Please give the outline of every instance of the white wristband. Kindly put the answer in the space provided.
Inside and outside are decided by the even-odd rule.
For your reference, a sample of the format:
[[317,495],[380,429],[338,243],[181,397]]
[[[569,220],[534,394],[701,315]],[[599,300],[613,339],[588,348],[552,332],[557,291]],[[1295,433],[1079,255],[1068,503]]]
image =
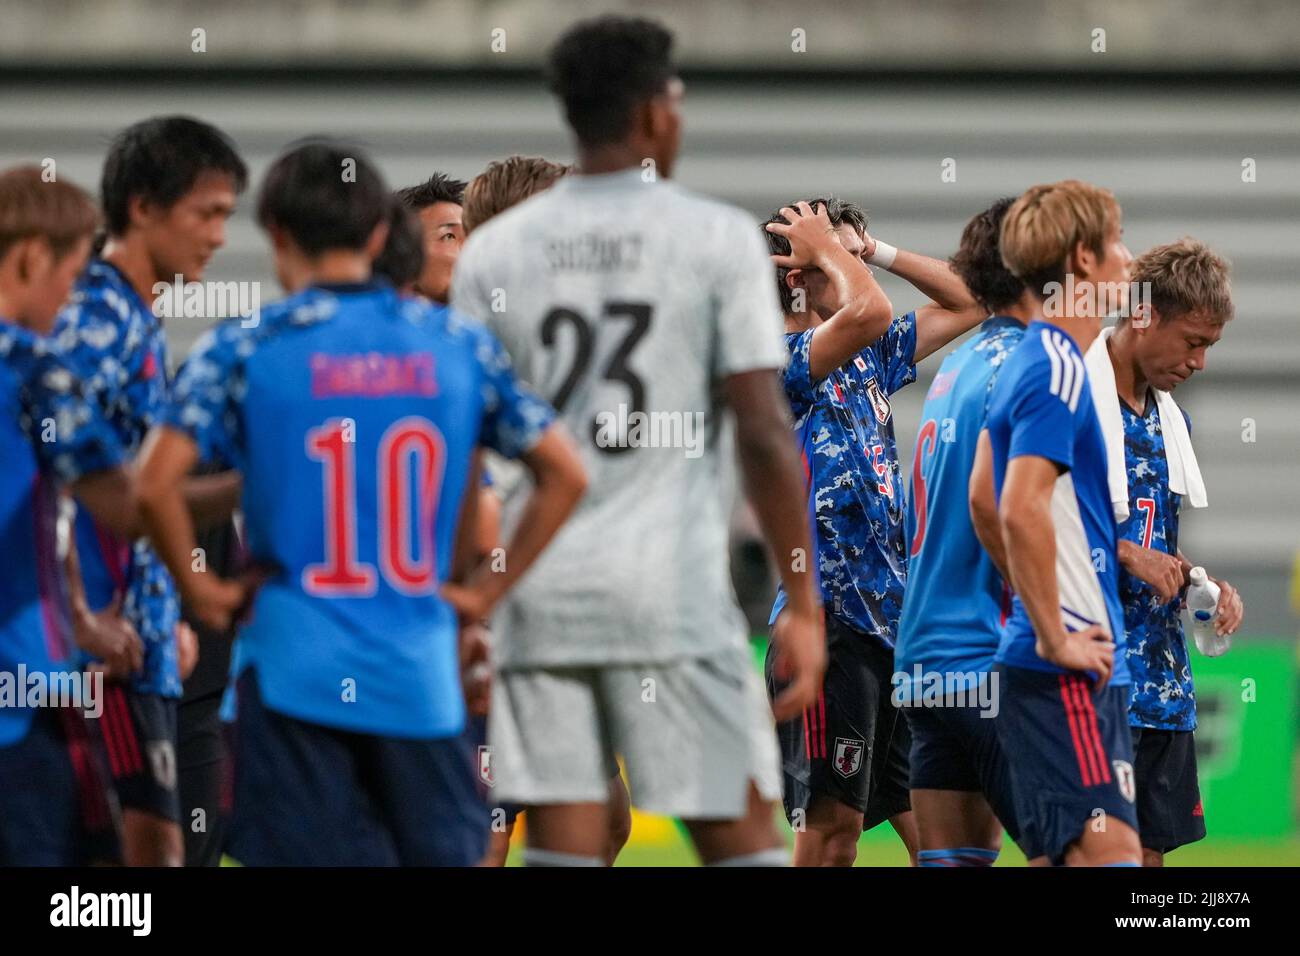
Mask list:
[[873,254],[867,261],[871,264],[886,270],[890,269],[896,257],[898,251],[896,247],[877,239],[875,243],[875,250]]

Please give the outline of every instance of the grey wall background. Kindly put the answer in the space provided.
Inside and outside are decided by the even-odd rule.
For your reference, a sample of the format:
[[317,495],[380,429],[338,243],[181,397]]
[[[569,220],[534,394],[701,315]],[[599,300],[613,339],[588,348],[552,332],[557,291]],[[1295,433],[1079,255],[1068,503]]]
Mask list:
[[[875,235],[938,257],[952,252],[964,221],[991,201],[1036,182],[1077,176],[1113,188],[1124,206],[1126,239],[1134,252],[1190,233],[1232,258],[1238,316],[1210,354],[1209,369],[1181,388],[1212,500],[1209,510],[1184,512],[1183,550],[1244,588],[1251,634],[1294,635],[1286,592],[1291,560],[1300,544],[1300,340],[1300,86],[1293,71],[1300,51],[1288,4],[1244,3],[1225,11],[1200,3],[1115,4],[1053,3],[800,4],[814,59],[789,53],[790,6],[767,3],[640,4],[435,2],[203,4],[108,0],[101,4],[0,5],[0,166],[54,158],[61,176],[95,185],[107,139],[121,126],[158,112],[189,112],[226,128],[246,154],[256,178],[286,141],[319,131],[358,139],[372,151],[394,186],[412,184],[437,168],[468,179],[491,160],[516,151],[572,159],[557,111],[527,66],[564,22],[597,7],[634,7],[678,22],[688,69],[687,132],[678,179],[762,215],[793,198],[832,192],[867,204]],[[246,195],[208,278],[262,281],[264,299],[277,294],[264,239],[251,223]],[[894,402],[902,465],[909,468],[921,401],[938,358]],[[175,319],[170,331],[175,358],[182,356],[206,322]],[[490,59],[485,34],[505,23],[511,62]],[[900,312],[921,302],[906,285],[886,276],[887,289]],[[1087,25],[1107,23],[1107,54],[1088,54]],[[190,24],[206,24],[208,54],[190,54]],[[940,181],[943,161],[955,161],[956,181]],[[1244,160],[1254,160],[1255,180],[1243,181]],[[1017,76],[1007,68],[1040,67]]]

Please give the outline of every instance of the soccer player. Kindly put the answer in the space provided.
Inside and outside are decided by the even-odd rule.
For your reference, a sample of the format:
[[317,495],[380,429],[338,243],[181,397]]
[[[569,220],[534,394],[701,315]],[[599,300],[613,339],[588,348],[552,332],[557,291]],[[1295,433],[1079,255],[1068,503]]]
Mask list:
[[[795,830],[795,865],[853,865],[862,831],[889,819],[915,862],[917,846],[908,793],[908,732],[890,698],[894,645],[906,574],[903,492],[889,396],[915,379],[915,363],[969,329],[988,315],[946,263],[879,242],[868,234],[866,213],[855,204],[827,197],[782,208],[765,226],[784,312],[788,357],[783,380],[808,483],[803,497],[816,529],[816,568],[827,613],[828,671],[817,699],[801,716],[778,727],[785,769],[785,810]],[[873,278],[868,261],[899,275],[934,300],[895,319],[888,299]],[[778,591],[771,617],[775,637],[785,625],[786,594]],[[784,685],[768,657],[768,685],[773,694]]]
[[[73,865],[117,859],[116,804],[98,736],[98,720],[86,720],[87,711],[103,707],[101,675],[81,674],[72,639],[107,662],[110,674],[140,663],[139,640],[128,626],[111,626],[115,611],[96,617],[72,604],[58,555],[57,527],[61,487],[70,487],[105,525],[129,533],[136,519],[124,471],[125,451],[105,418],[104,397],[73,375],[48,338],[55,316],[87,258],[98,216],[88,195],[71,183],[44,180],[40,168],[26,167],[0,173],[0,462],[0,608],[0,682],[8,685],[0,703],[0,865]],[[30,703],[25,696],[35,674],[43,674],[50,689],[81,679],[83,709],[66,700]]]
[[[464,225],[466,236],[492,218],[552,185],[573,168],[543,158],[515,155],[491,163],[469,183],[464,192]],[[629,794],[616,765],[609,783],[609,834],[604,859],[611,867],[629,838],[632,826]],[[508,803],[492,812],[502,811],[504,828],[494,826],[485,865],[505,865],[520,806]],[[469,732],[480,755],[480,778],[492,780],[491,747],[487,743],[486,713],[472,715]],[[500,501],[496,490],[485,488],[480,497],[480,514],[485,517],[484,534],[488,536],[499,522]],[[479,622],[475,635],[487,644],[490,638],[488,622]],[[495,547],[495,539],[488,537],[480,542],[486,553]]]
[[[1132,733],[1137,794],[1137,811],[1144,866],[1160,866],[1169,850],[1204,838],[1206,831],[1199,790],[1193,733],[1197,723],[1195,694],[1187,645],[1180,617],[1180,594],[1191,566],[1177,545],[1183,495],[1171,487],[1170,457],[1165,427],[1178,428],[1164,415],[1183,412],[1165,395],[1205,367],[1207,350],[1219,340],[1233,312],[1227,264],[1200,241],[1185,239],[1153,248],[1131,264],[1133,288],[1150,294],[1131,314],[1124,312],[1113,330],[1107,329],[1092,348],[1109,358],[1119,402],[1127,492],[1127,514],[1119,524],[1119,590],[1126,634],[1125,657],[1133,681],[1127,717]],[[1231,635],[1241,624],[1244,605],[1235,587],[1221,580],[1217,632]],[[1187,492],[1187,478],[1181,477],[1180,491]],[[1096,390],[1102,380],[1090,378]],[[1099,407],[1106,397],[1095,394]]]
[[1021,343],[1004,363],[991,397],[987,420],[988,440],[979,447],[970,486],[976,494],[992,476],[1002,540],[980,538],[994,556],[1000,550],[1016,595],[996,657],[1000,704],[996,721],[999,740],[1009,763],[1018,821],[1024,840],[1053,865],[1139,865],[1131,743],[1127,727],[1129,674],[1115,646],[1123,641],[1123,614],[1119,599],[1115,527],[1108,488],[1106,451],[1082,357],[1100,330],[1105,288],[1126,287],[1130,257],[1121,239],[1121,210],[1111,192],[1077,180],[1031,187],[1007,211],[1001,230],[1001,254],[1010,271],[1023,281],[1040,306]]
[[[633,805],[684,821],[705,864],[780,865],[787,859],[773,813],[781,782],[772,724],[745,640],[745,626],[729,579],[727,543],[734,436],[751,493],[791,593],[791,625],[781,640],[781,667],[794,682],[775,708],[784,717],[813,700],[824,662],[821,616],[810,576],[798,562],[809,546],[794,449],[775,373],[783,361],[771,268],[751,221],[742,212],[669,183],[680,143],[682,85],[671,63],[671,34],[650,20],[607,17],[575,24],[550,51],[548,75],[576,141],[577,171],[472,232],[456,267],[452,302],[496,330],[525,379],[547,394],[578,437],[592,479],[589,493],[538,565],[492,620],[497,665],[489,720],[499,797],[528,806],[528,865],[603,865],[608,843],[608,792],[617,754],[623,756]],[[513,494],[504,504],[507,527],[519,505]]]
[[465,228],[462,224],[462,201],[466,184],[443,173],[434,173],[425,182],[399,190],[397,196],[401,203],[417,214],[423,231],[425,256],[423,269],[415,285],[416,291],[435,302],[445,304],[449,298],[453,270],[465,238]]
[[[224,244],[224,226],[246,181],[246,168],[226,136],[212,126],[187,117],[171,116],[145,120],[119,132],[108,151],[100,189],[108,237],[101,254],[89,261],[55,327],[59,343],[79,373],[107,396],[112,424],[122,445],[133,455],[166,406],[168,386],[167,352],[164,325],[153,309],[158,284],[200,280],[213,253]],[[127,865],[181,865],[183,852],[176,767],[177,701],[183,693],[177,643],[194,641],[194,633],[181,623],[174,583],[147,542],[114,535],[81,513],[77,521],[77,540],[88,600],[94,609],[110,604],[115,594],[124,596],[123,610],[145,645],[144,665],[127,685],[109,687],[107,705],[116,718],[105,726],[114,777],[123,806],[124,848]],[[191,499],[196,508],[227,515],[235,502],[235,484],[206,478],[188,487],[204,497]]]
[[945,358],[927,393],[916,443],[907,516],[908,577],[895,650],[895,698],[904,709],[911,734],[910,795],[917,826],[922,866],[991,866],[999,853],[1004,825],[1014,840],[1019,838],[1009,773],[996,737],[997,689],[991,674],[1009,595],[1002,574],[975,536],[967,495],[977,444],[984,429],[991,390],[1005,360],[1020,341],[1036,310],[1022,282],[1007,270],[1001,259],[999,236],[1002,220],[1015,198],[1003,198],[970,220],[950,265],[989,316],[971,338]]
[[[456,614],[442,595],[473,450],[479,443],[526,462],[537,483],[500,573],[484,575],[469,600],[485,611],[524,573],[583,492],[581,462],[545,404],[517,383],[503,350],[483,329],[438,306],[400,297],[386,282],[371,282],[371,264],[384,245],[390,196],[371,161],[351,145],[314,142],[292,149],[272,163],[258,196],[258,221],[269,233],[287,299],[263,309],[255,327],[231,320],[206,334],[176,382],[173,404],[146,444],[140,468],[140,499],[151,536],[190,605],[215,627],[228,622],[249,596],[246,586],[192,569],[193,529],[176,484],[198,459],[220,461],[242,473],[249,558],[272,574],[257,594],[235,650],[236,768],[229,852],[249,865],[471,865],[482,857],[488,825],[461,734],[465,713],[458,663]],[[345,164],[356,172],[349,182],[339,175]]]

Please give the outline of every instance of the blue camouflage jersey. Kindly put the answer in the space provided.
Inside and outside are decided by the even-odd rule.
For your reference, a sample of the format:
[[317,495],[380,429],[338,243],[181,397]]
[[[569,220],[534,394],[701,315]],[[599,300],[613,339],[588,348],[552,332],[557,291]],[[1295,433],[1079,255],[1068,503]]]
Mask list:
[[1012,317],[996,316],[987,319],[972,338],[946,356],[926,395],[914,457],[907,520],[909,555],[908,583],[895,651],[895,666],[902,700],[910,700],[916,666],[924,674],[942,674],[964,687],[962,675],[990,671],[1011,599],[1001,576],[977,538],[970,517],[968,490],[979,436],[985,426],[993,388],[1002,364],[1023,338],[1025,325]]
[[[222,323],[201,339],[178,375],[166,423],[195,439],[201,459],[241,471],[247,549],[252,562],[271,571],[240,631],[232,659],[232,677],[254,667],[262,697],[269,710],[315,724],[388,737],[433,739],[460,733],[465,715],[458,660],[456,614],[438,592],[449,571],[462,499],[475,447],[485,446],[513,459],[532,449],[555,417],[552,408],[519,383],[503,348],[484,328],[440,306],[400,298],[385,284],[314,286],[261,310],[258,325],[245,329],[238,320]],[[228,697],[226,715],[239,703]]]
[[[128,455],[135,456],[149,428],[162,418],[168,391],[166,342],[162,323],[118,269],[102,259],[92,258],[76,284],[69,302],[60,314],[54,335],[75,372],[105,398],[110,423]],[[99,527],[82,508],[76,520],[77,543],[88,604],[96,610],[110,603],[116,591],[124,594],[122,615],[136,628],[144,647],[143,669],[130,682],[132,691],[176,698],[182,695],[174,633],[181,617],[174,581],[145,538],[127,542]]]
[[[796,439],[802,455],[809,496],[809,517],[815,540],[817,573],[825,610],[846,625],[893,648],[904,592],[908,560],[904,538],[905,497],[897,453],[889,395],[915,380],[916,314],[908,313],[895,319],[879,339],[821,380],[812,379],[808,357],[814,329],[785,335],[790,358],[783,372],[783,386],[792,409]],[[770,620],[774,621],[785,605],[786,593],[779,589]]]
[[[1152,587],[1121,568],[1120,594],[1124,609],[1126,637],[1126,657],[1132,684],[1129,717],[1131,726],[1180,731],[1196,729],[1195,697],[1188,650],[1180,616],[1181,596],[1163,603]],[[1118,526],[1119,538],[1176,556],[1181,496],[1170,490],[1164,440],[1157,403],[1149,398],[1143,415],[1133,412],[1123,400],[1120,404],[1125,436],[1125,459],[1129,493],[1129,518]]]
[[[57,551],[59,485],[119,464],[124,455],[96,397],[69,371],[49,341],[0,318],[0,494],[0,675],[16,684],[18,672],[54,674],[78,670],[77,656],[72,641],[65,577]],[[32,720],[31,710],[0,698],[0,748],[25,738]],[[7,781],[0,785],[26,786],[32,783]]]

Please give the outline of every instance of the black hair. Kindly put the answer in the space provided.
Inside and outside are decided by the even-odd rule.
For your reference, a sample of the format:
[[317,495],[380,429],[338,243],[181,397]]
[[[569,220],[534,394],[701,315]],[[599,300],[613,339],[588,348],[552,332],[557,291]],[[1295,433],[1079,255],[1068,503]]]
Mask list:
[[[831,196],[806,200],[815,213],[819,207],[824,206],[831,225],[837,227],[846,223],[859,233],[865,233],[868,223],[867,212],[856,203]],[[791,245],[787,238],[764,228],[769,223],[789,223],[777,210],[761,226],[770,253],[774,255],[790,255]],[[777,267],[777,285],[783,311],[787,314],[794,313],[793,292],[786,284],[786,278],[791,270],[786,267]],[[786,205],[793,208],[797,205],[797,200]]]
[[397,191],[396,197],[404,206],[417,212],[440,202],[445,202],[463,205],[464,193],[468,184],[442,173],[435,172],[425,181],[417,185],[406,187]]
[[1018,197],[1004,197],[971,219],[963,230],[959,248],[949,261],[953,271],[964,282],[971,293],[989,314],[995,314],[1017,302],[1025,290],[1025,284],[1006,268],[1001,256],[1000,241],[1001,226],[1007,211]]
[[423,269],[425,261],[423,231],[415,213],[400,202],[393,202],[390,208],[388,219],[389,231],[384,248],[373,264],[373,275],[386,280],[399,289],[417,281]]
[[257,203],[257,220],[263,228],[277,227],[287,232],[297,246],[308,255],[317,255],[329,249],[342,248],[356,250],[363,248],[377,225],[386,220],[393,200],[381,175],[371,160],[357,146],[330,140],[315,139],[295,146],[275,160],[264,177]]
[[549,52],[546,74],[549,88],[562,102],[567,120],[581,145],[600,146],[620,141],[630,133],[637,105],[663,92],[675,71],[671,58],[672,34],[661,25],[648,19],[605,16],[577,23],[558,40]]
[[136,196],[163,207],[170,207],[192,189],[200,175],[209,172],[226,173],[233,179],[236,193],[242,192],[247,184],[247,168],[230,139],[214,126],[187,116],[166,116],[147,119],[125,128],[113,138],[107,154],[101,179],[101,198],[108,235],[121,236],[129,225],[129,201]]

